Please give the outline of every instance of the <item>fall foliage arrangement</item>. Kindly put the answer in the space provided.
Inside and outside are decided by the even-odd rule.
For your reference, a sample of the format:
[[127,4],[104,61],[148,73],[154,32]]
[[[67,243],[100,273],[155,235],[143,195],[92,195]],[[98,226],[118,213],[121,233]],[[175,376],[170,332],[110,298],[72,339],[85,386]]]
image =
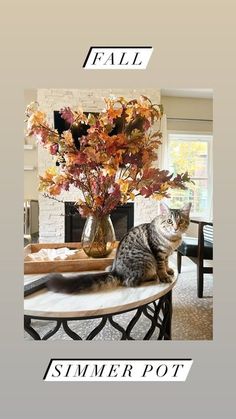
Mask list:
[[105,109],[98,114],[86,114],[81,109],[74,110],[68,107],[61,109],[60,113],[69,128],[60,134],[48,124],[46,114],[40,110],[38,103],[32,103],[26,108],[27,128],[27,135],[36,137],[38,141],[54,158],[54,166],[47,169],[44,174],[40,176],[39,190],[44,192],[51,196],[59,195],[63,189],[68,191],[72,185],[78,188],[83,194],[83,199],[78,199],[76,205],[81,215],[85,217],[91,215],[102,217],[108,214],[119,205],[125,204],[129,200],[134,200],[135,196],[151,197],[159,200],[165,197],[169,197],[169,189],[178,188],[186,189],[186,183],[190,180],[187,172],[175,176],[166,170],[161,170],[152,166],[157,158],[157,150],[161,143],[162,134],[160,130],[153,132],[153,126],[156,121],[160,121],[163,114],[162,106],[154,104],[146,97],[142,96],[138,99],[128,100],[122,97],[105,99]]

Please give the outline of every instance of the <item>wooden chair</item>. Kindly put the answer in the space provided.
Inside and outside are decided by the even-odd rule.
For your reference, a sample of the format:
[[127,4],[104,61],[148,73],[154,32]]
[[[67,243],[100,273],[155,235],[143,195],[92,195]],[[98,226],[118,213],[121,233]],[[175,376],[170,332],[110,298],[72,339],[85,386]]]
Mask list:
[[188,257],[197,264],[197,294],[199,298],[203,298],[204,276],[205,273],[213,273],[213,267],[204,267],[204,260],[213,260],[213,223],[204,221],[190,220],[193,222],[198,224],[198,238],[190,237],[185,237],[181,245],[177,250],[177,266],[179,274],[181,271],[182,256],[186,256]]

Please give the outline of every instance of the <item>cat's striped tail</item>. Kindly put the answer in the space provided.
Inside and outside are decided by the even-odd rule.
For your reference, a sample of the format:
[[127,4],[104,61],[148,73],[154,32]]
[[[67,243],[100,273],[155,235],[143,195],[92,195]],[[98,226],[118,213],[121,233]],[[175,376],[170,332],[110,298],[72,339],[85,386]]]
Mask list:
[[80,292],[85,290],[89,290],[91,289],[96,290],[104,286],[105,287],[114,285],[118,285],[119,281],[117,277],[113,276],[111,272],[99,272],[97,273],[89,273],[73,276],[63,276],[62,274],[58,273],[51,274],[47,276],[47,280],[45,284],[48,289],[55,292],[71,293],[76,292]]
[[52,291],[66,293],[81,292],[85,290],[96,290],[104,286],[105,287],[117,286],[120,282],[117,276],[112,272],[99,272],[97,273],[90,273],[73,275],[69,276],[65,276],[59,273],[51,273],[47,275],[42,277],[30,284],[26,284],[24,288],[24,295],[26,296],[31,294],[45,287]]

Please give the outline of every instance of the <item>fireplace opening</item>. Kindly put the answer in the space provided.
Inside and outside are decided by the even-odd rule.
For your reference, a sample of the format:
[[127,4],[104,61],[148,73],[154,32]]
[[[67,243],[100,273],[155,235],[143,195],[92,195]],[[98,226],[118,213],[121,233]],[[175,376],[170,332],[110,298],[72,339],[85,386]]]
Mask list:
[[[80,242],[82,234],[83,229],[86,219],[81,217],[74,205],[74,202],[65,202],[65,242]],[[122,206],[118,206],[111,214],[111,218],[114,228],[117,240],[121,240],[124,235],[133,227],[134,221],[134,203],[128,203]]]

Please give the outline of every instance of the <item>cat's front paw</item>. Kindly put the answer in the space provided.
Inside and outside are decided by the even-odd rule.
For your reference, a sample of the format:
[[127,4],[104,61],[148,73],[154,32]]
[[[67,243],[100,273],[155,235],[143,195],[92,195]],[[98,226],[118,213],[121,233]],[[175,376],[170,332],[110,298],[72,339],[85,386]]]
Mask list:
[[168,267],[167,272],[167,274],[173,276],[174,274],[174,270],[173,269]]
[[167,283],[171,283],[172,281],[172,279],[170,275],[167,274],[169,273],[163,273],[158,275],[160,280],[160,282]]

